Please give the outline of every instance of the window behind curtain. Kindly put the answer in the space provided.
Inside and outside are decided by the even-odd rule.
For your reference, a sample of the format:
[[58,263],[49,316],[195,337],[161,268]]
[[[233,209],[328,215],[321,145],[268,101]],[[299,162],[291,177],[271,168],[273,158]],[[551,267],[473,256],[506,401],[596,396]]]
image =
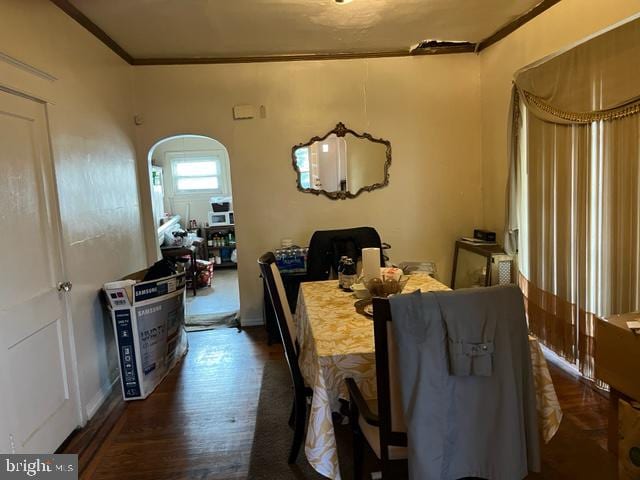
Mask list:
[[525,296],[530,329],[543,343],[577,366],[586,377],[594,378],[595,328],[598,317],[640,310],[640,87],[636,79],[640,76],[640,19],[634,19],[562,53],[520,70],[515,77],[510,126],[510,173],[505,244],[513,251],[519,251],[520,285]]

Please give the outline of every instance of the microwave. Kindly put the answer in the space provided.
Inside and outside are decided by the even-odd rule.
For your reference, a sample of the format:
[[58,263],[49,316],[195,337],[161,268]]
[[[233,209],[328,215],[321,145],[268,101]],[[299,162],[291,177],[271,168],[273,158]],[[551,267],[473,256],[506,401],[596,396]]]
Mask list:
[[233,211],[228,211],[226,212],[208,212],[208,222],[209,226],[213,226],[234,225],[234,215]]

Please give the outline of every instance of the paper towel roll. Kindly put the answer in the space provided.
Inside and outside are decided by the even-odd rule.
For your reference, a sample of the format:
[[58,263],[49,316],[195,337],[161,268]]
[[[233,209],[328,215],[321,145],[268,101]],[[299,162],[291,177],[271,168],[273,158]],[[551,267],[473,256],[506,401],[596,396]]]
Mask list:
[[366,282],[374,278],[381,278],[380,261],[380,248],[362,248],[362,273],[365,282]]

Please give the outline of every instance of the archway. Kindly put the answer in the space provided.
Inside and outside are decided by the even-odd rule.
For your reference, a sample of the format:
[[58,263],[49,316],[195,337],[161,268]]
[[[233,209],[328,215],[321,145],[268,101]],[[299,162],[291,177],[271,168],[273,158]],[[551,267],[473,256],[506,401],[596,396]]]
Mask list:
[[[208,136],[188,134],[183,134],[164,138],[152,146],[148,153],[149,176],[153,221],[157,232],[156,239],[158,258],[162,255],[162,248],[168,248],[173,242],[180,243],[179,233],[187,232],[202,239],[196,248],[198,276],[197,289],[195,295],[188,290],[186,306],[186,321],[188,330],[204,329],[224,324],[234,324],[238,321],[239,304],[235,226],[229,157],[226,147],[220,142]],[[206,284],[210,277],[210,287]]]

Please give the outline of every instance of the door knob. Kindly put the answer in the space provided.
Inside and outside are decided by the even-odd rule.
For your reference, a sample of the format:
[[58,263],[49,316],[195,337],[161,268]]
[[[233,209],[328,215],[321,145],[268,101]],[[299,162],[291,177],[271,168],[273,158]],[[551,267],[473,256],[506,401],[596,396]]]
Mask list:
[[64,281],[66,282],[62,282],[58,283],[57,290],[60,291],[68,292],[71,291],[72,287],[72,283],[68,281]]

